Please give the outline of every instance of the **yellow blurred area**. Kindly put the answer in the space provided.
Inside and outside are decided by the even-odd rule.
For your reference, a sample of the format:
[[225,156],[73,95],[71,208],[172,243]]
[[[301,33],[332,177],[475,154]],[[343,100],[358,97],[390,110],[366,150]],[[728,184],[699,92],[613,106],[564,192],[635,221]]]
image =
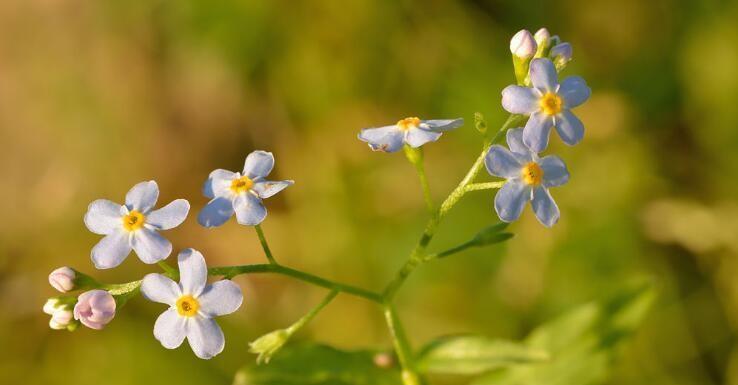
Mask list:
[[[362,127],[387,125],[407,116],[466,119],[467,124],[425,147],[425,161],[434,198],[439,202],[458,182],[479,153],[481,138],[472,125],[474,111],[482,112],[493,130],[507,119],[499,101],[502,88],[515,81],[507,41],[518,29],[544,26],[574,46],[574,58],[564,75],[582,75],[593,89],[592,99],[575,111],[586,125],[585,140],[575,147],[564,146],[554,133],[548,151],[564,158],[571,173],[569,184],[552,190],[563,217],[553,229],[542,228],[528,208],[511,229],[517,236],[502,246],[472,250],[425,266],[409,279],[398,298],[398,308],[415,347],[438,335],[468,332],[518,339],[542,322],[579,303],[613,293],[628,282],[647,277],[659,286],[660,297],[640,331],[626,344],[613,373],[612,384],[738,384],[738,355],[734,344],[738,320],[738,138],[738,4],[734,1],[623,0],[509,1],[505,0],[441,1],[155,1],[7,0],[0,2],[0,146],[0,384],[231,383],[236,369],[254,360],[246,343],[265,333],[292,323],[323,298],[324,291],[280,276],[250,275],[236,278],[245,293],[244,305],[236,314],[219,319],[227,338],[225,352],[211,361],[198,360],[185,345],[174,351],[165,350],[153,337],[151,328],[162,307],[138,297],[131,300],[103,332],[82,328],[72,333],[49,330],[41,306],[54,292],[47,282],[48,272],[66,264],[109,283],[131,281],[157,269],[131,256],[117,269],[96,271],[88,253],[100,237],[89,232],[81,221],[89,203],[100,197],[122,202],[127,190],[137,182],[154,179],[160,184],[160,205],[181,197],[189,200],[193,210],[184,225],[164,233],[177,251],[190,246],[203,252],[210,266],[265,262],[254,230],[232,222],[211,230],[199,226],[195,216],[207,201],[200,189],[212,169],[241,170],[245,156],[256,148],[271,151],[277,159],[272,179],[295,179],[295,185],[265,202],[270,213],[263,226],[276,258],[285,265],[379,291],[406,258],[427,219],[417,176],[401,154],[374,153],[355,137]],[[391,346],[381,313],[373,303],[341,295],[295,338],[350,348]],[[430,247],[434,252],[458,244],[496,220],[491,191],[470,193],[448,217]]]

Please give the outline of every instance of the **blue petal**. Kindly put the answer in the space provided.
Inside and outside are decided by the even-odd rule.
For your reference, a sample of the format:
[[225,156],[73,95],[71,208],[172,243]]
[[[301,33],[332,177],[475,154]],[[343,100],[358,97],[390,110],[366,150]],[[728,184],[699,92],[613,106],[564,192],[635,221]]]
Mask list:
[[159,193],[158,184],[152,180],[151,181],[141,182],[132,187],[128,192],[126,196],[126,205],[129,210],[136,210],[142,213],[147,213],[156,204]]
[[539,102],[540,96],[538,92],[531,88],[514,85],[511,85],[502,90],[502,105],[505,110],[511,113],[518,114],[530,114],[540,109]]
[[560,216],[560,212],[558,207],[547,189],[543,187],[537,187],[533,192],[532,207],[539,222],[545,226],[550,227],[557,223]]
[[247,192],[236,197],[233,202],[233,208],[236,214],[237,220],[239,224],[253,226],[261,223],[265,218],[267,214],[267,211],[260,198],[253,194]]
[[258,150],[250,153],[247,157],[244,164],[243,174],[251,179],[262,178],[267,176],[273,169],[275,161],[272,153]]
[[412,147],[415,148],[419,147],[426,143],[436,141],[441,137],[442,133],[440,132],[436,132],[417,127],[413,127],[408,130],[405,135],[405,142]]
[[187,331],[187,340],[193,351],[198,358],[205,359],[209,359],[219,354],[223,351],[225,343],[224,336],[222,331],[214,319],[197,316],[192,318],[188,324]]
[[157,232],[145,227],[134,232],[131,238],[131,245],[141,261],[147,264],[152,264],[165,259],[169,256],[172,250],[172,243],[163,237]]
[[591,90],[587,85],[585,80],[578,76],[571,76],[563,80],[557,93],[559,95],[563,98],[565,107],[568,108],[574,108],[584,103],[591,96]]
[[268,181],[264,180],[255,183],[253,187],[253,191],[257,193],[260,198],[265,199],[270,197],[276,194],[286,188],[294,184],[294,181],[290,180],[278,181]]
[[564,142],[569,145],[574,145],[578,143],[583,139],[584,131],[584,127],[581,121],[569,110],[565,110],[556,116],[556,122],[555,120],[556,129],[559,135]]
[[129,240],[129,233],[121,229],[111,233],[100,240],[93,248],[91,252],[91,257],[94,264],[97,269],[107,269],[119,266],[129,254],[132,249]]
[[203,187],[203,194],[207,197],[212,199],[216,196],[227,196],[227,191],[231,181],[239,176],[237,173],[221,169],[216,169],[210,173],[208,178]]
[[518,180],[511,180],[504,184],[502,188],[497,193],[495,199],[495,209],[500,219],[505,222],[511,222],[517,220],[520,216],[524,208],[525,204],[531,197],[529,186]]
[[358,136],[360,140],[367,142],[373,151],[395,152],[401,149],[403,144],[403,132],[398,129],[396,125],[377,128],[368,128],[362,129]]
[[[458,118],[456,119],[427,120],[421,122],[421,126],[422,128],[437,132],[443,132],[451,130],[462,126],[464,122],[464,118]],[[422,126],[426,125],[427,127]]]
[[554,64],[548,59],[540,58],[531,60],[529,76],[530,75],[531,84],[536,88],[543,92],[555,92],[558,85],[558,79]]
[[553,124],[553,120],[551,116],[539,112],[531,115],[523,130],[523,142],[530,150],[536,153],[542,152],[547,147],[551,128]]
[[523,139],[523,128],[514,128],[508,130],[506,134],[506,139],[508,146],[512,152],[528,156],[531,152],[529,148],[524,144]]
[[233,204],[230,200],[224,197],[220,197],[210,201],[200,212],[198,216],[198,222],[205,227],[215,227],[220,226],[226,222],[234,213]]
[[548,188],[563,185],[569,180],[569,172],[563,160],[557,156],[547,156],[540,159],[538,163],[543,172],[543,186]]
[[506,148],[499,145],[492,145],[485,157],[485,165],[488,172],[492,175],[505,178],[515,178],[520,176],[523,165],[520,156],[513,153]]

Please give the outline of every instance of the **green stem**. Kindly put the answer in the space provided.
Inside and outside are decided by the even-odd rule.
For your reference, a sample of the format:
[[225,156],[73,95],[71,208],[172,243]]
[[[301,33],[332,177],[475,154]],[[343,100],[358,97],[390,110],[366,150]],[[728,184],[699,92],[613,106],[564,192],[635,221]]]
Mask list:
[[424,159],[422,147],[418,148],[413,148],[406,144],[403,148],[408,161],[414,166],[419,177],[425,203],[429,212],[434,212],[434,206],[424,166]]
[[258,236],[261,245],[268,260],[270,264],[275,264],[277,263],[269,247],[261,226],[257,224],[254,227]]
[[500,188],[504,185],[506,181],[495,181],[497,182],[474,183],[467,185],[465,189],[465,192],[477,191],[481,190],[494,189]]
[[314,275],[298,270],[293,269],[276,263],[268,264],[244,265],[237,266],[213,267],[208,269],[209,275],[222,276],[229,279],[241,274],[258,273],[274,273],[292,277],[311,284],[329,289],[364,298],[378,303],[382,303],[382,297],[377,293],[368,290],[353,286],[336,282]]
[[290,336],[300,329],[306,324],[312,320],[319,312],[335,298],[339,292],[339,290],[333,289],[329,293],[323,300],[300,319],[285,330]]
[[403,369],[402,374],[402,380],[404,385],[418,385],[421,383],[414,364],[413,353],[409,343],[405,332],[394,307],[390,302],[384,305],[384,314],[400,364]]

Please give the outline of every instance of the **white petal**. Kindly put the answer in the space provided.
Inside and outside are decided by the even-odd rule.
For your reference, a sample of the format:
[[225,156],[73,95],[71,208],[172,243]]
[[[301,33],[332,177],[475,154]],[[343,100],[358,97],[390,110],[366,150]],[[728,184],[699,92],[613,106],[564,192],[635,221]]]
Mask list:
[[121,205],[108,200],[100,199],[92,202],[88,207],[88,209],[84,217],[84,222],[87,228],[92,232],[96,234],[105,235],[109,234],[122,227],[122,218],[120,213],[121,209]]
[[530,79],[534,87],[545,93],[546,92],[555,92],[558,85],[558,77],[553,63],[548,59],[540,58],[538,59],[533,59],[531,62],[529,71]]
[[243,193],[234,199],[233,206],[239,224],[252,226],[261,223],[267,215],[267,211],[260,198],[250,193]]
[[122,229],[115,231],[101,239],[93,248],[91,253],[92,261],[97,269],[108,269],[118,266],[129,255],[131,248],[129,237],[129,233]]
[[253,187],[253,190],[258,194],[260,198],[265,199],[270,197],[276,194],[286,188],[294,184],[294,181],[290,180],[286,180],[282,181],[264,181],[256,182]]
[[159,193],[158,184],[152,180],[150,181],[142,182],[135,185],[126,195],[126,205],[129,210],[136,210],[143,213],[146,213],[154,207],[158,198]]
[[532,88],[514,85],[511,85],[502,90],[502,105],[505,110],[511,113],[529,115],[540,108],[539,104],[540,96],[537,91]]
[[358,135],[358,139],[367,143],[373,151],[391,152],[395,152],[401,149],[403,145],[404,135],[402,131],[395,125],[394,125],[375,128],[363,128]]
[[157,210],[152,211],[146,218],[146,222],[156,227],[160,230],[167,230],[176,227],[182,223],[186,218],[190,209],[190,205],[188,201],[184,199],[178,199]]
[[238,285],[232,281],[228,280],[221,280],[207,286],[202,293],[197,299],[200,304],[200,312],[211,318],[235,312],[241,306],[243,299],[242,291]]
[[161,342],[162,346],[168,349],[173,349],[179,347],[182,343],[187,333],[186,318],[179,316],[176,309],[170,308],[159,316],[156,321],[154,327],[154,337]]
[[176,282],[161,274],[152,273],[145,276],[141,285],[141,292],[146,298],[152,301],[169,305],[174,306],[177,300],[181,295],[180,289]]
[[188,320],[187,340],[196,356],[202,359],[209,359],[222,352],[224,348],[225,342],[224,336],[222,331],[215,320],[201,317],[193,317]]
[[422,121],[421,126],[425,126],[429,130],[437,132],[443,132],[451,130],[459,127],[464,124],[464,118],[457,118],[455,119],[446,119],[426,120]]
[[183,293],[198,297],[205,287],[207,278],[207,267],[203,256],[199,251],[189,248],[180,252],[178,258],[178,262],[180,274],[180,285]]
[[148,264],[152,264],[165,259],[171,254],[172,248],[172,243],[163,237],[154,230],[144,227],[134,232],[130,243],[141,261]]
[[204,188],[205,195],[209,197],[231,197],[233,193],[230,188],[233,180],[242,176],[238,173],[220,169],[216,169],[209,175],[209,179],[206,182]]
[[442,136],[442,132],[436,132],[431,130],[418,127],[413,127],[406,131],[404,139],[407,144],[414,148],[417,148],[429,142],[433,142],[438,140]]
[[274,158],[271,152],[261,151],[254,151],[248,155],[245,161],[243,172],[243,174],[252,179],[265,177],[272,171],[274,164]]
[[210,201],[200,212],[198,216],[198,223],[205,227],[216,227],[225,223],[233,214],[233,204],[230,199],[223,197],[219,197]]

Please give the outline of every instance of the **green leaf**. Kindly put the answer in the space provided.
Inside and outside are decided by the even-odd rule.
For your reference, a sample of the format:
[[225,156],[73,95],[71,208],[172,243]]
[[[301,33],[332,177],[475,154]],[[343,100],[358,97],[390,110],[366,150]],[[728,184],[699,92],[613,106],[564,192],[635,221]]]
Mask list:
[[501,340],[496,340],[481,336],[468,335],[466,336],[454,336],[444,337],[432,342],[421,351],[418,358],[418,368],[422,371],[453,374],[476,374],[498,368],[521,364],[544,361],[548,359],[548,353],[544,350],[516,342]]
[[399,369],[394,365],[389,368],[380,367],[374,364],[374,357],[376,352],[366,350],[358,351],[342,351],[329,346],[304,343],[285,347],[266,365],[251,365],[239,370],[234,381],[234,385],[401,385]]
[[647,312],[655,298],[655,291],[649,283],[628,290],[609,300],[586,304],[534,330],[526,340],[529,347],[547,350],[551,355],[551,360],[543,363],[508,368],[490,373],[474,381],[471,385],[589,385],[600,384],[606,381],[616,356],[618,346],[634,332]]

